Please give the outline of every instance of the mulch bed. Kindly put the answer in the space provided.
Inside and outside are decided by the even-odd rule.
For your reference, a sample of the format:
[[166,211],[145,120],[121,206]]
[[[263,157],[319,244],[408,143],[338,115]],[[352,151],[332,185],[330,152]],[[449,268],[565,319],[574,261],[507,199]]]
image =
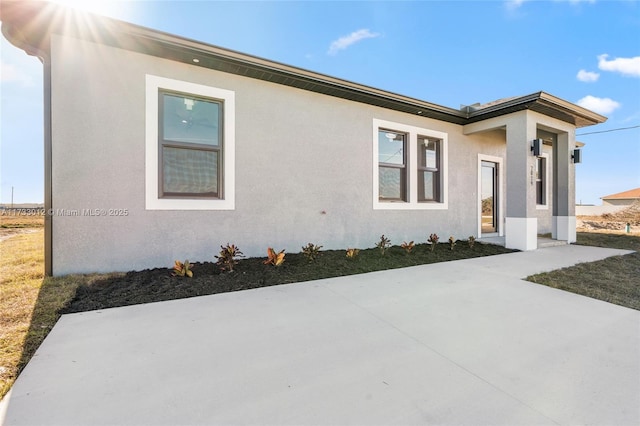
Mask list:
[[356,259],[347,259],[344,250],[332,250],[322,251],[319,258],[311,262],[300,253],[288,253],[283,264],[278,267],[263,264],[265,258],[255,258],[241,259],[233,272],[221,272],[219,266],[214,262],[193,263],[192,268],[193,278],[173,276],[171,268],[158,268],[112,275],[95,280],[90,284],[84,284],[78,287],[75,297],[60,313],[70,313],[199,296],[340,276],[454,260],[508,253],[515,251],[497,245],[477,243],[470,249],[466,241],[457,241],[455,248],[450,251],[448,243],[439,243],[433,252],[428,244],[417,244],[412,253],[408,254],[399,246],[392,246],[383,257],[377,248],[362,250]]

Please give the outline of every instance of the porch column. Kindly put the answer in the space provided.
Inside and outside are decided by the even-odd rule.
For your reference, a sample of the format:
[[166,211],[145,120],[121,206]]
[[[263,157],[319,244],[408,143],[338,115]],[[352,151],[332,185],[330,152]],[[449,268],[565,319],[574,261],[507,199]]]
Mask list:
[[521,250],[537,250],[537,226],[535,188],[535,159],[531,151],[531,145],[537,134],[536,122],[530,115],[528,111],[522,111],[511,116],[506,127],[506,206],[505,241],[506,247]]
[[552,228],[552,238],[564,241],[571,243],[576,241],[575,195],[575,167],[571,157],[575,144],[575,135],[573,131],[569,133],[561,133],[557,135],[557,142],[553,147],[553,205]]

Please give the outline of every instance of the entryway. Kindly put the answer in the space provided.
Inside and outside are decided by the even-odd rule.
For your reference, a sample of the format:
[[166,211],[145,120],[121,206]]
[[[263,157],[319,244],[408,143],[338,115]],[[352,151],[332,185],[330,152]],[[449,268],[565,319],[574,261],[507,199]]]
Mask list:
[[503,158],[479,154],[478,157],[478,234],[480,238],[495,236],[503,236],[501,207],[503,200],[501,187],[502,183],[502,170]]
[[497,203],[497,163],[486,161],[481,161],[481,234],[489,234],[498,232],[497,214],[498,210]]

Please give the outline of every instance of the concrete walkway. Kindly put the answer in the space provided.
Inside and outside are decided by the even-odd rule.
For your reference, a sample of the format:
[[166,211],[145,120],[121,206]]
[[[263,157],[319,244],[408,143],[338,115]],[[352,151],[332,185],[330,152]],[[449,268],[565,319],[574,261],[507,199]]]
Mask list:
[[640,425],[640,312],[520,280],[534,273],[628,252],[577,246],[562,246],[538,250],[231,293],[63,316],[19,378],[5,404],[7,425],[244,424],[419,424],[552,425],[557,424]]

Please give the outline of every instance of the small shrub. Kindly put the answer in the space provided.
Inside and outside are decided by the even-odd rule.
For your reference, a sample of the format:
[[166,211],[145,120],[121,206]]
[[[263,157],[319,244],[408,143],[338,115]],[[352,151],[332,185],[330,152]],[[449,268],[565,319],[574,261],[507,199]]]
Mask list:
[[359,253],[359,249],[355,248],[348,248],[346,251],[346,257],[353,260],[353,259],[357,258],[357,257]]
[[469,248],[473,249],[475,244],[476,240],[474,236],[469,236],[468,240],[468,244]]
[[302,247],[302,251],[303,255],[307,258],[309,262],[313,262],[314,261],[321,255],[320,250],[322,246],[315,245],[312,243],[308,243],[308,245]]
[[450,250],[453,250],[456,244],[456,242],[453,236],[450,236],[448,240]]
[[433,233],[429,236],[428,242],[431,244],[431,251],[435,251],[434,250],[439,240],[439,238],[437,234]]
[[380,238],[380,240],[376,245],[376,246],[380,251],[382,256],[383,255],[384,256],[386,251],[388,250],[391,245],[391,243],[389,239],[385,237],[384,233]]
[[277,253],[275,251],[273,248],[269,247],[267,250],[268,258],[264,262],[264,264],[270,264],[276,267],[277,267],[281,266],[285,259],[285,251],[284,249]]
[[229,243],[225,246],[221,246],[221,250],[218,256],[215,256],[217,260],[217,263],[222,271],[234,272],[234,267],[238,264],[237,257],[244,257],[242,253],[239,248],[234,245],[230,245]]
[[179,276],[183,277],[186,276],[190,278],[193,276],[193,272],[190,270],[191,266],[188,260],[187,260],[183,263],[177,260],[176,260],[173,268],[173,272],[172,275],[175,276]]
[[403,242],[401,245],[401,247],[405,250],[406,254],[410,254],[415,246],[414,241],[412,241],[408,243],[407,242]]

